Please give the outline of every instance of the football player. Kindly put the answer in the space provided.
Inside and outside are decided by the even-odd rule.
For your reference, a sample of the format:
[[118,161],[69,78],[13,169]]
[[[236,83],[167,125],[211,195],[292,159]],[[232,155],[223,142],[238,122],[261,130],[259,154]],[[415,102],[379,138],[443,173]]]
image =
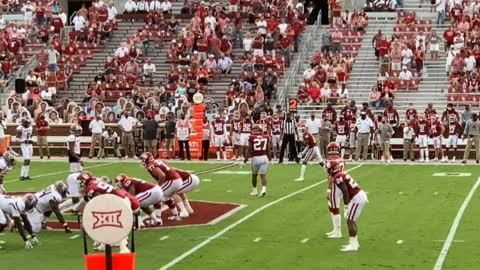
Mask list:
[[266,112],[261,112],[260,115],[260,120],[259,118],[256,122],[257,126],[258,124],[262,130],[262,134],[265,135],[269,135],[271,132],[271,123],[268,119],[268,116]]
[[446,146],[446,152],[445,159],[448,163],[448,161],[450,157],[450,150],[453,146],[453,155],[451,159],[453,163],[454,162],[456,158],[457,152],[457,148],[458,138],[460,137],[460,133],[462,129],[462,128],[457,119],[453,117],[450,117],[449,120],[448,126],[448,130],[449,134]]
[[336,134],[336,138],[335,140],[336,144],[338,144],[341,149],[340,150],[340,157],[343,158],[345,153],[347,139],[347,135],[348,135],[350,131],[350,127],[348,122],[344,120],[344,119],[343,115],[339,115],[339,120],[334,123],[334,129]]
[[17,131],[16,138],[20,143],[23,160],[23,165],[21,169],[21,172],[19,180],[30,180],[29,174],[30,164],[30,160],[32,156],[33,151],[32,144],[33,143],[32,139],[32,135],[33,129],[31,125],[31,121],[30,118],[24,117],[21,121],[21,125],[17,127]]
[[83,168],[83,164],[81,160],[80,139],[80,137],[83,132],[83,130],[81,126],[77,124],[74,124],[70,126],[70,134],[67,139],[67,151],[69,159],[70,167],[70,172],[73,173],[78,173],[82,172]]
[[7,173],[12,170],[15,165],[15,154],[11,151],[5,151],[1,157],[0,158],[0,194],[2,194],[6,193],[6,189],[5,189],[3,184],[4,178]]
[[66,181],[67,185],[68,192],[67,192],[69,199],[63,201],[59,206],[59,208],[63,211],[67,210],[70,206],[74,205],[71,210],[74,212],[77,212],[84,207],[85,203],[83,196],[80,192],[80,188],[77,180],[79,175],[82,173],[80,172],[74,172],[76,173],[72,173],[68,176]]
[[242,160],[246,155],[247,150],[248,152],[249,143],[248,141],[253,127],[253,123],[250,117],[250,115],[248,115],[241,121],[240,130],[240,152],[239,150]]
[[[200,180],[198,176],[194,174],[188,172],[177,168],[173,168],[177,171],[181,178],[183,182],[182,187],[178,190],[177,194],[178,194],[182,203],[180,206],[184,206],[185,209],[187,214],[193,214],[194,212],[190,204],[186,194],[196,189],[200,183]],[[183,217],[182,212],[186,212],[182,209],[181,210],[181,217]],[[186,218],[189,215],[185,215]]]
[[442,123],[438,118],[436,115],[432,115],[430,130],[431,128],[430,137],[432,140],[434,146],[435,152],[435,156],[434,161],[440,160],[444,160],[443,156],[442,139],[445,129],[444,125]]
[[[38,202],[37,198],[33,194],[29,193],[21,197],[15,197],[3,195],[0,195],[0,234],[5,229],[8,223],[7,220],[7,215],[13,219],[15,226],[23,240],[25,249],[31,249],[35,245],[39,245],[38,239],[32,230],[32,227],[26,213],[28,211],[35,207]],[[28,235],[24,232],[26,231]]]
[[283,122],[279,117],[277,113],[274,113],[273,116],[272,124],[271,125],[272,129],[271,134],[272,132],[271,142],[272,140],[272,148],[273,152],[272,159],[276,159],[278,157],[277,154],[279,153],[280,149],[280,139],[282,131]]
[[328,160],[327,171],[332,180],[335,187],[341,191],[345,207],[344,216],[347,220],[348,229],[350,238],[349,243],[342,248],[341,251],[358,251],[360,246],[358,241],[357,232],[357,227],[356,222],[360,216],[365,205],[368,201],[367,195],[354,180],[350,175],[340,170],[341,166],[339,165],[337,160]]
[[33,233],[38,233],[45,224],[52,212],[55,214],[58,220],[63,226],[66,233],[72,233],[62,214],[60,211],[59,205],[66,197],[68,190],[67,185],[61,181],[56,182],[56,183],[49,186],[43,190],[35,194],[38,201],[37,205],[34,208],[27,212],[27,216],[31,224]]
[[226,137],[226,131],[227,133],[225,122],[221,117],[220,115],[217,115],[211,124],[212,132],[211,130],[212,137],[211,141],[213,142],[213,146],[217,149],[216,153],[217,157],[217,160],[220,160],[221,156],[221,152],[223,152],[223,157],[225,161],[227,158],[227,153],[225,149]]
[[[249,137],[249,152],[252,156],[251,169],[252,167],[252,191],[249,195],[257,196],[257,178],[259,174],[261,179],[262,184],[262,188],[260,194],[262,197],[267,195],[267,180],[266,175],[268,164],[271,160],[271,155],[269,149],[270,136],[263,134],[263,128],[257,124],[253,126],[252,133]],[[248,161],[248,154],[246,154],[243,165]]]
[[240,134],[241,116],[239,112],[235,111],[233,115],[233,120],[231,121],[230,130],[229,135],[230,133],[230,142],[231,140],[233,146],[234,158],[236,157],[238,161],[239,159],[240,161],[240,153],[239,149],[240,145]]
[[350,151],[349,152],[349,159],[347,160],[352,161],[353,159],[353,154],[355,153],[356,147],[357,135],[355,131],[356,129],[356,118],[354,117],[350,120],[352,121],[346,121],[349,122],[349,134],[348,139]]
[[429,162],[428,140],[428,138],[430,134],[430,122],[426,119],[425,118],[424,114],[420,114],[418,119],[420,120],[416,121],[415,128],[415,134],[417,138],[417,143],[420,149],[420,162],[424,161]]
[[[177,171],[169,166],[161,160],[155,160],[152,154],[148,152],[143,152],[140,156],[141,163],[147,170],[154,180],[161,186],[163,193],[163,202],[168,206],[171,211],[172,215],[168,220],[173,220],[180,221],[181,218],[176,207],[177,205],[181,210],[185,209],[183,202],[179,201],[175,203],[174,199],[174,195],[182,188],[183,184],[181,177]],[[181,214],[185,216],[185,212]]]
[[[160,218],[157,218],[157,215],[151,210],[150,206],[154,206],[155,209],[161,211],[161,204],[163,193],[161,187],[157,185],[138,179],[130,177],[125,174],[120,174],[115,178],[115,182],[116,186],[125,190],[136,197],[139,200],[141,209],[151,218],[152,224],[155,226],[162,225],[161,212],[160,213]],[[138,215],[139,219],[139,224],[143,224],[143,220]]]
[[299,154],[299,158],[303,158],[302,162],[301,169],[300,177],[294,180],[297,181],[304,181],[304,174],[305,174],[308,162],[315,159],[318,161],[320,166],[323,167],[324,163],[322,158],[320,154],[319,148],[313,135],[309,132],[308,127],[305,126],[305,131],[303,134],[303,143],[305,147],[303,151]]
[[[339,155],[341,151],[340,147],[337,143],[333,142],[327,146],[328,162],[327,160],[326,169],[328,177],[328,182],[327,197],[329,210],[331,214],[333,228],[331,232],[326,233],[327,238],[336,239],[342,238],[341,225],[340,205],[342,196],[342,192],[338,189],[334,183],[333,178],[328,175],[344,170],[345,162]],[[328,167],[333,165],[336,167]],[[328,161],[335,161],[333,163]]]

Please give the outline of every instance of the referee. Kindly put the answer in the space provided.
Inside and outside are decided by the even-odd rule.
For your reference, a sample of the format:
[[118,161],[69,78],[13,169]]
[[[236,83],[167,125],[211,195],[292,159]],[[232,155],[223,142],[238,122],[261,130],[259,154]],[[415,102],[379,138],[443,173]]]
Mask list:
[[282,142],[281,145],[280,155],[279,160],[279,164],[283,163],[283,160],[284,154],[287,144],[289,145],[289,161],[293,161],[294,159],[298,159],[297,154],[295,143],[296,142],[295,137],[296,134],[299,139],[299,135],[296,121],[294,120],[293,119],[291,113],[287,113],[286,118],[284,122],[282,131],[281,132],[281,136],[280,138]]

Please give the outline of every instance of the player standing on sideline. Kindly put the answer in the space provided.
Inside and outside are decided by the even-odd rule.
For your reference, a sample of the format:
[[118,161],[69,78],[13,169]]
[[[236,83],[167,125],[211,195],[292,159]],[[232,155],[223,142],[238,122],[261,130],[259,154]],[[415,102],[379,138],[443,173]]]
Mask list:
[[217,160],[221,160],[221,152],[223,152],[223,159],[227,161],[227,153],[225,149],[226,137],[226,127],[225,122],[220,115],[217,115],[211,124],[212,132],[211,131],[212,136],[213,146],[217,148],[216,149]]
[[420,149],[420,162],[429,162],[428,140],[428,138],[430,134],[430,122],[426,119],[424,118],[424,114],[420,114],[419,119],[416,123],[415,126],[415,132],[417,139],[417,143]]
[[350,131],[350,127],[348,122],[344,120],[344,119],[343,115],[339,115],[339,120],[335,122],[334,131],[335,129],[336,137],[335,142],[340,148],[340,157],[343,158],[345,153],[347,139],[347,135],[348,135]]
[[16,137],[20,144],[22,153],[23,161],[23,165],[21,169],[21,173],[19,179],[20,180],[30,180],[29,174],[30,164],[30,160],[32,156],[33,152],[32,143],[33,143],[32,139],[32,135],[33,129],[31,125],[31,120],[25,116],[21,121],[21,125],[16,128],[17,132]]
[[349,125],[349,134],[348,139],[350,151],[349,152],[349,159],[347,160],[352,161],[353,159],[353,155],[356,151],[357,144],[356,146],[357,139],[357,135],[355,131],[356,129],[356,121],[357,121],[355,117],[354,117],[350,120],[352,121],[346,120]]
[[236,110],[233,115],[233,120],[231,121],[230,130],[229,135],[230,133],[230,140],[232,143],[233,147],[234,159],[241,160],[240,157],[240,149],[239,151],[240,145],[240,135],[241,117],[240,113]]
[[78,137],[82,134],[83,130],[81,126],[77,124],[72,124],[70,127],[70,134],[67,139],[67,151],[69,159],[70,167],[70,172],[73,173],[78,173],[82,172],[83,168],[83,164],[81,160],[80,137]]
[[35,194],[38,200],[37,204],[34,208],[27,212],[27,216],[31,224],[33,233],[37,233],[40,232],[49,216],[53,213],[55,214],[58,220],[63,227],[66,233],[72,233],[62,214],[59,207],[60,204],[67,195],[68,191],[67,185],[61,181],[59,181],[47,187],[41,191]]
[[358,241],[357,232],[357,227],[356,223],[366,203],[368,203],[368,199],[366,194],[354,180],[350,175],[340,170],[341,166],[339,165],[337,160],[329,160],[327,166],[327,171],[335,186],[337,188],[342,192],[345,208],[344,216],[347,220],[348,229],[350,238],[349,243],[342,248],[341,251],[358,251],[360,246]]
[[[262,188],[260,194],[263,197],[267,195],[267,181],[266,174],[268,166],[269,161],[271,161],[271,155],[269,149],[270,136],[262,134],[263,132],[262,127],[255,125],[252,130],[252,135],[250,135],[248,140],[249,144],[249,152],[252,156],[251,169],[252,167],[252,185],[253,189],[250,195],[257,196],[257,178],[259,174],[261,179],[262,184]],[[245,157],[244,161],[241,165],[241,168],[248,160],[248,153]]]
[[455,117],[451,117],[449,118],[448,129],[448,139],[446,145],[446,151],[445,160],[447,163],[450,157],[450,148],[453,147],[453,155],[451,158],[452,162],[454,162],[456,158],[457,154],[457,147],[458,139],[460,135],[462,128],[458,121]]
[[261,112],[259,121],[258,119],[256,123],[258,125],[259,125],[262,130],[262,135],[270,135],[271,133],[271,121],[268,120],[268,116],[266,112]]
[[240,150],[239,150],[241,159],[244,159],[248,150],[249,143],[248,142],[253,127],[253,123],[249,115],[248,115],[241,121],[240,128]]
[[442,123],[437,117],[436,115],[432,115],[431,123],[430,130],[431,128],[430,137],[431,138],[434,146],[435,152],[435,156],[434,161],[445,161],[444,157],[443,156],[442,139],[445,129],[444,125]]
[[272,129],[271,131],[272,135],[271,137],[272,141],[272,148],[273,152],[272,159],[273,160],[277,158],[280,150],[280,142],[281,132],[283,128],[283,122],[279,117],[277,113],[274,113],[271,125]]
[[0,158],[0,194],[2,194],[6,193],[6,189],[5,189],[3,184],[4,178],[8,172],[12,170],[15,165],[15,156],[13,152],[9,151],[5,151],[1,157]]
[[[34,245],[39,245],[40,243],[35,234],[33,233],[31,224],[26,214],[26,212],[30,210],[37,205],[38,201],[36,197],[30,193],[23,196],[22,198],[18,197],[13,197],[4,195],[0,195],[0,233],[3,232],[7,225],[7,215],[13,219],[15,226],[23,240],[25,249],[32,249]],[[28,235],[24,232],[27,231]]]
[[319,149],[314,137],[313,136],[309,131],[307,127],[305,127],[305,131],[303,134],[303,142],[305,146],[304,150],[299,154],[299,158],[303,158],[302,163],[300,177],[294,180],[295,181],[304,181],[304,174],[305,174],[308,162],[314,159],[318,160],[320,166],[323,167],[324,163],[322,157],[321,157]]
[[[333,181],[333,178],[329,176],[328,178],[328,182],[327,197],[329,210],[331,214],[333,228],[331,232],[326,233],[327,238],[336,239],[342,238],[341,225],[340,205],[340,201],[342,197],[342,193],[336,186]],[[327,146],[328,160],[326,165],[330,164],[329,161],[337,161],[333,164],[338,167],[332,168],[326,168],[327,173],[332,170],[339,171],[344,171],[345,161],[339,155],[340,151],[341,151],[340,147],[337,143],[333,142]]]

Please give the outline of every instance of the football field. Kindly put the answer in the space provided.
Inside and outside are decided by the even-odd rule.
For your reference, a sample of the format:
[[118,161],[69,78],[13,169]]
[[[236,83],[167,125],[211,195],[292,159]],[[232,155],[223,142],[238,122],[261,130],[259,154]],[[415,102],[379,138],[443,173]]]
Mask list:
[[[338,251],[348,240],[348,234],[342,211],[342,227],[344,238],[340,240],[327,240],[324,234],[332,229],[331,219],[327,208],[325,174],[318,165],[309,165],[304,182],[293,182],[299,176],[300,166],[295,164],[270,166],[268,172],[268,197],[250,197],[251,189],[249,167],[241,168],[237,165],[225,168],[226,163],[172,163],[172,166],[200,173],[201,183],[197,190],[189,195],[190,200],[237,204],[241,206],[209,225],[185,226],[141,230],[136,233],[136,250],[137,270],[194,269],[222,270],[273,269],[345,269],[352,270],[407,269],[424,270],[457,269],[461,270],[480,269],[480,237],[478,228],[480,221],[480,191],[476,189],[480,181],[480,166],[373,164],[348,164],[346,169],[368,194],[369,201],[358,222],[360,249],[357,253],[345,253]],[[62,231],[44,231],[37,235],[42,245],[31,250],[24,250],[23,242],[17,233],[5,232],[0,235],[0,264],[2,269],[75,270],[84,269],[82,237],[79,230],[67,235]],[[31,181],[17,182],[21,163],[6,177],[5,186],[9,192],[35,192],[58,180],[65,180],[68,173],[68,162],[43,162],[37,161],[32,164],[30,175],[35,178]],[[115,162],[86,162],[85,167],[96,176],[106,175],[113,179],[117,174],[122,173],[152,181],[145,169],[139,166],[139,162]]]

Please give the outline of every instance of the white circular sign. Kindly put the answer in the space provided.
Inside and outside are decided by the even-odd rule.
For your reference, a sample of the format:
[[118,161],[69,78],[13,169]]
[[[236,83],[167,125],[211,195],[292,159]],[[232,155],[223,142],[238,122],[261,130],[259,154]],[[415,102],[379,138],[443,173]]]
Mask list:
[[197,93],[193,95],[193,101],[195,104],[199,104],[203,103],[204,99],[204,98],[203,94],[202,94],[198,92]]
[[124,199],[111,194],[106,194],[95,197],[89,201],[84,210],[82,220],[85,231],[93,240],[106,245],[112,245],[117,243],[127,237],[132,228],[133,222],[133,215],[128,198]]

